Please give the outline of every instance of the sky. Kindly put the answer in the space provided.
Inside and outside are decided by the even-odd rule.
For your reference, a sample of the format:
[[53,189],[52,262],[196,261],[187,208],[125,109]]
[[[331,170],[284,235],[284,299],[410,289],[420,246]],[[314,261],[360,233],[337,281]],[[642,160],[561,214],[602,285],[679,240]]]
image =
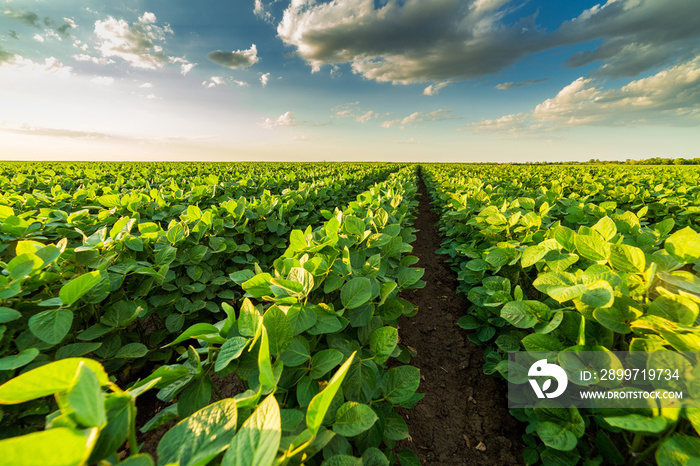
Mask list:
[[385,161],[428,162],[502,162],[640,159],[650,157],[700,157],[700,0],[610,0],[606,2],[547,0],[147,0],[96,1],[60,0],[0,0],[0,160]]

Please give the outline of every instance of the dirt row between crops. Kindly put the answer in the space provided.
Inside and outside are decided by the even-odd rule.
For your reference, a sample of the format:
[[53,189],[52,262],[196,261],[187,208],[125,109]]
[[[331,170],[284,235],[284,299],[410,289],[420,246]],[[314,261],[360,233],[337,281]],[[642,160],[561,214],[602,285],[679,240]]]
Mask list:
[[456,325],[457,319],[465,313],[469,303],[455,291],[458,284],[456,275],[445,261],[445,257],[434,253],[440,246],[440,237],[437,225],[439,217],[430,210],[430,203],[425,184],[419,179],[419,209],[414,225],[418,230],[413,252],[420,260],[417,265],[425,269],[424,281],[426,285],[423,289],[406,291],[401,295],[419,307],[417,315],[411,318],[402,318],[399,322],[399,334],[402,343],[416,350],[418,354],[410,363],[421,370],[421,381],[418,391],[426,395],[413,409],[400,411],[408,425],[411,438],[401,443],[415,452],[424,465],[505,465],[522,464],[521,428],[507,410],[505,382],[483,374],[483,350],[466,339],[466,333]]

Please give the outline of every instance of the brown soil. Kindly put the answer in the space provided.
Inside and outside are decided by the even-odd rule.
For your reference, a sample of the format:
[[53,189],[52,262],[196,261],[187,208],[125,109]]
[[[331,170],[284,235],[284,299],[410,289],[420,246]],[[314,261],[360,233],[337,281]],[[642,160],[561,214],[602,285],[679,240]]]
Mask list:
[[418,391],[426,395],[412,410],[400,410],[407,422],[411,437],[399,446],[409,448],[417,454],[422,464],[437,465],[505,465],[522,464],[522,432],[517,422],[508,412],[505,381],[483,374],[483,350],[469,341],[465,332],[456,325],[457,319],[464,314],[469,304],[456,290],[458,283],[457,277],[446,262],[444,257],[436,254],[441,242],[437,225],[439,218],[432,212],[425,184],[419,179],[420,204],[414,226],[418,230],[413,252],[421,261],[417,264],[425,269],[424,281],[426,285],[423,289],[406,291],[401,295],[419,307],[416,317],[400,319],[399,332],[402,343],[418,351],[410,363],[421,370],[421,383]]

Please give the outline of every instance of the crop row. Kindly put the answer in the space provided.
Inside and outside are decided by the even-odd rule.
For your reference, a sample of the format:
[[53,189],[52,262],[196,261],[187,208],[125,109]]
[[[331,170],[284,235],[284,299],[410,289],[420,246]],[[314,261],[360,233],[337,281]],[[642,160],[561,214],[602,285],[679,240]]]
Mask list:
[[[486,346],[484,372],[490,374],[499,373],[514,384],[527,383],[521,372],[508,374],[508,352],[522,351],[600,351],[664,351],[663,362],[684,374],[678,382],[655,381],[655,389],[695,391],[692,370],[700,361],[685,352],[700,351],[700,327],[697,322],[700,300],[700,237],[697,233],[700,203],[699,171],[668,168],[554,167],[511,167],[439,166],[423,166],[424,176],[434,207],[439,210],[444,241],[440,252],[448,254],[471,306],[458,325],[473,331],[468,338]],[[683,464],[698,457],[700,450],[700,412],[691,401],[650,402],[646,408],[622,410],[584,409],[558,405],[550,400],[546,407],[510,410],[515,417],[526,423],[524,460],[528,464],[608,464],[641,463],[654,456],[659,464]],[[608,358],[610,368],[617,367],[615,357]]]
[[[256,198],[228,199],[224,185],[208,184],[203,186],[206,192],[221,190],[217,203],[204,208],[191,201],[197,197],[190,190],[180,204],[164,201],[163,190],[150,193],[124,191],[117,194],[102,194],[93,191],[88,198],[65,193],[68,198],[81,200],[68,212],[55,208],[19,210],[38,194],[5,195],[5,205],[0,205],[0,259],[8,273],[0,277],[0,304],[6,309],[0,330],[4,335],[0,348],[0,355],[12,358],[0,360],[0,370],[10,370],[63,358],[81,356],[93,352],[112,373],[127,364],[139,366],[146,361],[166,361],[172,356],[172,349],[158,349],[168,335],[193,323],[210,321],[222,313],[221,304],[241,297],[242,293],[231,288],[231,273],[257,266],[267,268],[288,245],[288,236],[292,230],[321,222],[326,211],[347,202],[376,182],[386,178],[387,171],[368,169],[364,178],[341,189],[327,186],[325,181],[279,195],[265,194]],[[74,280],[73,287],[90,288],[79,300],[60,291],[66,282]],[[57,194],[51,202],[59,204],[63,196]],[[0,372],[0,381],[10,376]]]
[[[218,205],[204,211],[191,205],[165,229],[141,216],[117,217],[112,225],[83,238],[82,246],[68,248],[65,239],[53,245],[14,237],[16,257],[1,265],[6,269],[2,317],[17,353],[0,359],[7,381],[0,389],[7,440],[0,441],[0,452],[18,464],[46,453],[46,464],[115,463],[121,446],[128,438],[131,456],[122,463],[131,465],[152,464],[149,454],[139,454],[135,438],[135,398],[148,389],[158,389],[158,399],[171,404],[143,426],[144,433],[172,420],[179,420],[158,445],[158,464],[206,464],[215,458],[223,464],[316,464],[390,464],[395,442],[408,436],[405,422],[396,412],[396,406],[411,407],[418,399],[419,370],[409,365],[410,351],[398,343],[397,318],[415,312],[414,305],[397,297],[400,290],[423,286],[422,270],[410,267],[418,260],[410,255],[416,176],[414,167],[405,167],[376,183],[341,210],[324,209],[328,202],[304,207],[323,217],[304,230],[284,228],[284,250],[248,251],[255,263],[231,268],[231,255],[247,242],[220,237],[230,230],[237,209]],[[148,360],[165,363],[123,392],[115,383],[114,370]],[[247,390],[233,398],[211,402],[215,386],[212,376],[237,378]],[[270,213],[258,211],[236,232],[244,237],[260,225],[269,226]],[[31,433],[45,414],[47,430]],[[197,295],[205,305],[191,310]],[[268,245],[272,231],[268,226],[263,245]],[[386,366],[391,357],[405,364]],[[413,456],[404,450],[402,460],[413,461]],[[202,296],[218,285],[216,296]],[[41,398],[54,393],[56,404]],[[43,453],[28,445],[45,445]],[[225,253],[228,263],[215,258]],[[77,261],[84,252],[87,260]]]
[[0,184],[3,188],[4,203],[18,193],[25,208],[36,208],[33,203],[46,202],[46,207],[58,209],[70,202],[75,211],[80,204],[96,195],[111,194],[140,193],[149,194],[154,190],[160,193],[166,202],[178,204],[185,200],[201,206],[221,202],[220,195],[227,198],[256,197],[267,191],[272,194],[282,194],[286,189],[303,190],[306,185],[321,182],[329,186],[351,186],[363,179],[365,175],[380,172],[386,174],[396,170],[397,165],[388,164],[348,163],[341,164],[319,163],[174,163],[170,162],[126,163],[107,162],[67,163],[63,162],[49,163],[5,162],[0,167]]

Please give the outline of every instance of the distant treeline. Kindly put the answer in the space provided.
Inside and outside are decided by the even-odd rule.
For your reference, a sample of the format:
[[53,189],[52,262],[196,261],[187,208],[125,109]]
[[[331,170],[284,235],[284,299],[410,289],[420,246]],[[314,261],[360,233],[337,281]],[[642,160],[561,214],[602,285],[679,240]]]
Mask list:
[[603,161],[596,159],[590,159],[588,163],[597,163],[606,164],[610,163],[615,164],[620,164],[622,163],[630,165],[700,165],[700,158],[694,158],[690,159],[682,158],[666,158],[657,157],[653,158],[638,160],[626,159],[625,162],[615,161]]
[[609,160],[591,159],[585,162],[567,161],[553,162],[549,161],[535,162],[531,162],[517,163],[519,162],[503,163],[506,165],[570,165],[583,164],[628,165],[700,165],[700,158],[666,158],[657,157],[653,158],[639,160],[627,159],[624,161]]

